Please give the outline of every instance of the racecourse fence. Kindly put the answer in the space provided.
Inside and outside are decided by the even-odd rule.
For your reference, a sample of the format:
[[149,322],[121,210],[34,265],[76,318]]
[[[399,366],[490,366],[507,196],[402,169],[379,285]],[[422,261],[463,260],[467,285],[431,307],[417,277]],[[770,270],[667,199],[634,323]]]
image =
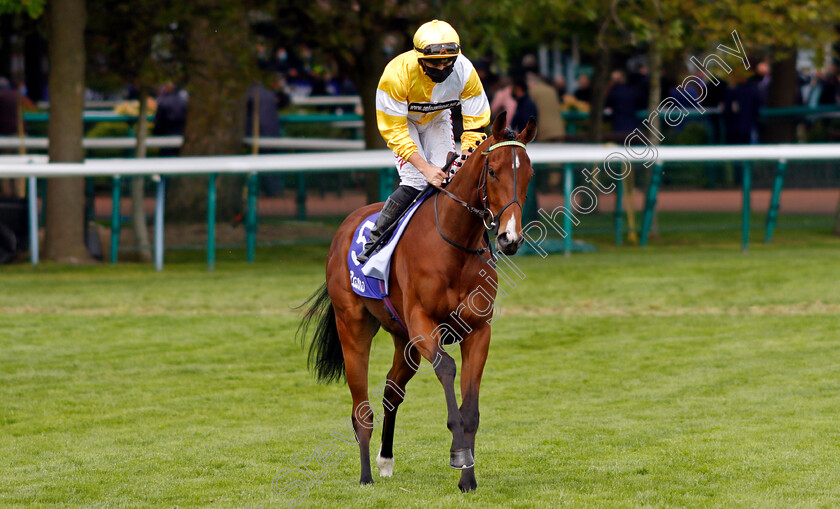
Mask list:
[[[252,146],[256,144],[259,149],[263,149],[283,151],[296,150],[306,151],[359,150],[364,149],[364,141],[322,138],[280,137],[260,137],[256,139],[251,137],[246,137],[242,139],[244,145]],[[137,144],[137,139],[133,137],[105,137],[103,138],[82,138],[83,147],[87,150],[118,150],[135,151]],[[46,151],[49,147],[49,139],[45,137],[32,137],[0,136],[0,149],[23,150],[27,152],[34,150]],[[183,143],[183,136],[151,136],[146,138],[145,142],[146,148],[180,148]]]
[[[27,178],[30,254],[33,265],[39,263],[37,178],[112,176],[113,196],[111,263],[117,263],[118,248],[120,185],[122,177],[150,176],[156,181],[154,253],[156,270],[163,270],[163,245],[165,182],[160,176],[208,176],[208,221],[207,258],[210,271],[215,267],[215,229],[216,177],[220,174],[247,174],[247,207],[245,216],[247,261],[253,261],[256,242],[257,175],[261,173],[289,173],[302,176],[326,172],[380,171],[381,179],[380,194],[386,195],[393,186],[393,153],[387,150],[370,150],[268,155],[123,159],[89,159],[82,163],[46,163],[44,156],[0,156],[0,178]],[[535,143],[528,147],[529,157],[536,170],[545,165],[564,165],[564,204],[572,204],[579,187],[573,189],[574,178],[573,165],[584,164],[620,180],[643,166],[651,168],[651,179],[647,190],[641,228],[640,245],[647,243],[665,164],[688,162],[739,162],[742,173],[742,249],[748,249],[750,217],[751,164],[758,161],[773,161],[777,163],[766,227],[766,242],[770,241],[775,224],[788,161],[840,161],[840,144],[693,146],[656,146],[642,144],[634,146],[584,145]],[[563,233],[563,252],[572,252],[572,221],[568,214],[563,214],[563,225],[554,226]],[[623,186],[616,186],[615,229],[617,243],[621,239]],[[541,210],[539,219],[555,217]],[[541,251],[539,242],[534,250]],[[536,193],[528,192],[532,200]]]

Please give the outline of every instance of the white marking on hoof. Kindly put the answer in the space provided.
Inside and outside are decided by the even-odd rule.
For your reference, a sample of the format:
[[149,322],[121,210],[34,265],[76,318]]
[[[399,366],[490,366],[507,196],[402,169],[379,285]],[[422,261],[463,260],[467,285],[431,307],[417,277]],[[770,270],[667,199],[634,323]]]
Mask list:
[[376,464],[379,469],[381,477],[393,477],[394,458],[385,458],[381,456],[381,450],[376,459]]

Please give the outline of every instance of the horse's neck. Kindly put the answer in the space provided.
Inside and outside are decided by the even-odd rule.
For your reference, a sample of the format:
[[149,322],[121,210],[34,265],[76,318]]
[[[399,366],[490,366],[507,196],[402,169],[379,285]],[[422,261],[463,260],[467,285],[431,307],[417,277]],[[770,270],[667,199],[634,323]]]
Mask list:
[[[484,232],[484,228],[480,219],[461,204],[441,193],[438,202],[438,214],[442,231],[451,239],[465,247],[476,248]],[[478,184],[482,168],[481,164],[484,158],[475,153],[469,157],[464,165],[445,189],[478,210],[482,208],[479,197]]]

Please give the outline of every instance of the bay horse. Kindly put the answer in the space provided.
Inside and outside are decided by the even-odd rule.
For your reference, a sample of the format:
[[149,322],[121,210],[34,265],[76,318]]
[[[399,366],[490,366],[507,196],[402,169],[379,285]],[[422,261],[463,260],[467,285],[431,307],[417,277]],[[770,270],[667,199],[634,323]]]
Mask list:
[[[450,466],[462,470],[459,485],[462,492],[475,490],[474,459],[475,436],[479,425],[479,387],[492,333],[489,319],[496,294],[497,275],[486,231],[498,222],[499,232],[494,245],[505,255],[513,255],[521,245],[522,209],[533,170],[524,146],[535,138],[536,128],[533,117],[519,135],[505,126],[505,114],[496,117],[491,133],[464,162],[446,188],[425,200],[414,214],[394,252],[390,273],[390,299],[403,324],[393,318],[381,300],[360,297],[352,290],[347,260],[358,224],[382,207],[382,203],[368,205],[350,214],[339,228],[330,246],[326,268],[326,282],[302,306],[309,306],[297,334],[305,339],[312,320],[318,324],[309,351],[309,363],[319,380],[328,382],[346,378],[353,400],[351,419],[360,450],[361,484],[372,483],[369,449],[374,421],[368,394],[368,364],[372,339],[381,326],[392,335],[396,349],[382,395],[384,412],[381,449],[376,461],[381,476],[390,478],[394,469],[393,440],[396,412],[405,395],[405,386],[418,370],[421,356],[431,362],[444,391],[447,410],[447,425],[453,436],[450,452]],[[456,363],[447,352],[453,349],[451,337],[454,330],[463,330],[467,336],[458,338],[462,356],[460,385],[463,402],[458,408],[454,386]],[[483,283],[488,306],[478,311],[465,304],[472,292]]]

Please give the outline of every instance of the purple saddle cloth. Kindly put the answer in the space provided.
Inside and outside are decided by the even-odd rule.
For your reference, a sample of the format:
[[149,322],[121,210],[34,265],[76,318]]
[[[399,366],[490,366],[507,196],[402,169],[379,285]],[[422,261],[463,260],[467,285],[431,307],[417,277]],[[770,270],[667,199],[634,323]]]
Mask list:
[[379,214],[378,212],[365,218],[355,230],[352,244],[347,259],[347,264],[352,287],[355,293],[361,296],[377,299],[382,299],[387,297],[389,291],[388,284],[391,257],[408,223],[422,202],[426,200],[433,192],[429,191],[416,202],[404,215],[398,222],[393,231],[391,238],[363,265],[358,262],[356,258],[361,253]]

